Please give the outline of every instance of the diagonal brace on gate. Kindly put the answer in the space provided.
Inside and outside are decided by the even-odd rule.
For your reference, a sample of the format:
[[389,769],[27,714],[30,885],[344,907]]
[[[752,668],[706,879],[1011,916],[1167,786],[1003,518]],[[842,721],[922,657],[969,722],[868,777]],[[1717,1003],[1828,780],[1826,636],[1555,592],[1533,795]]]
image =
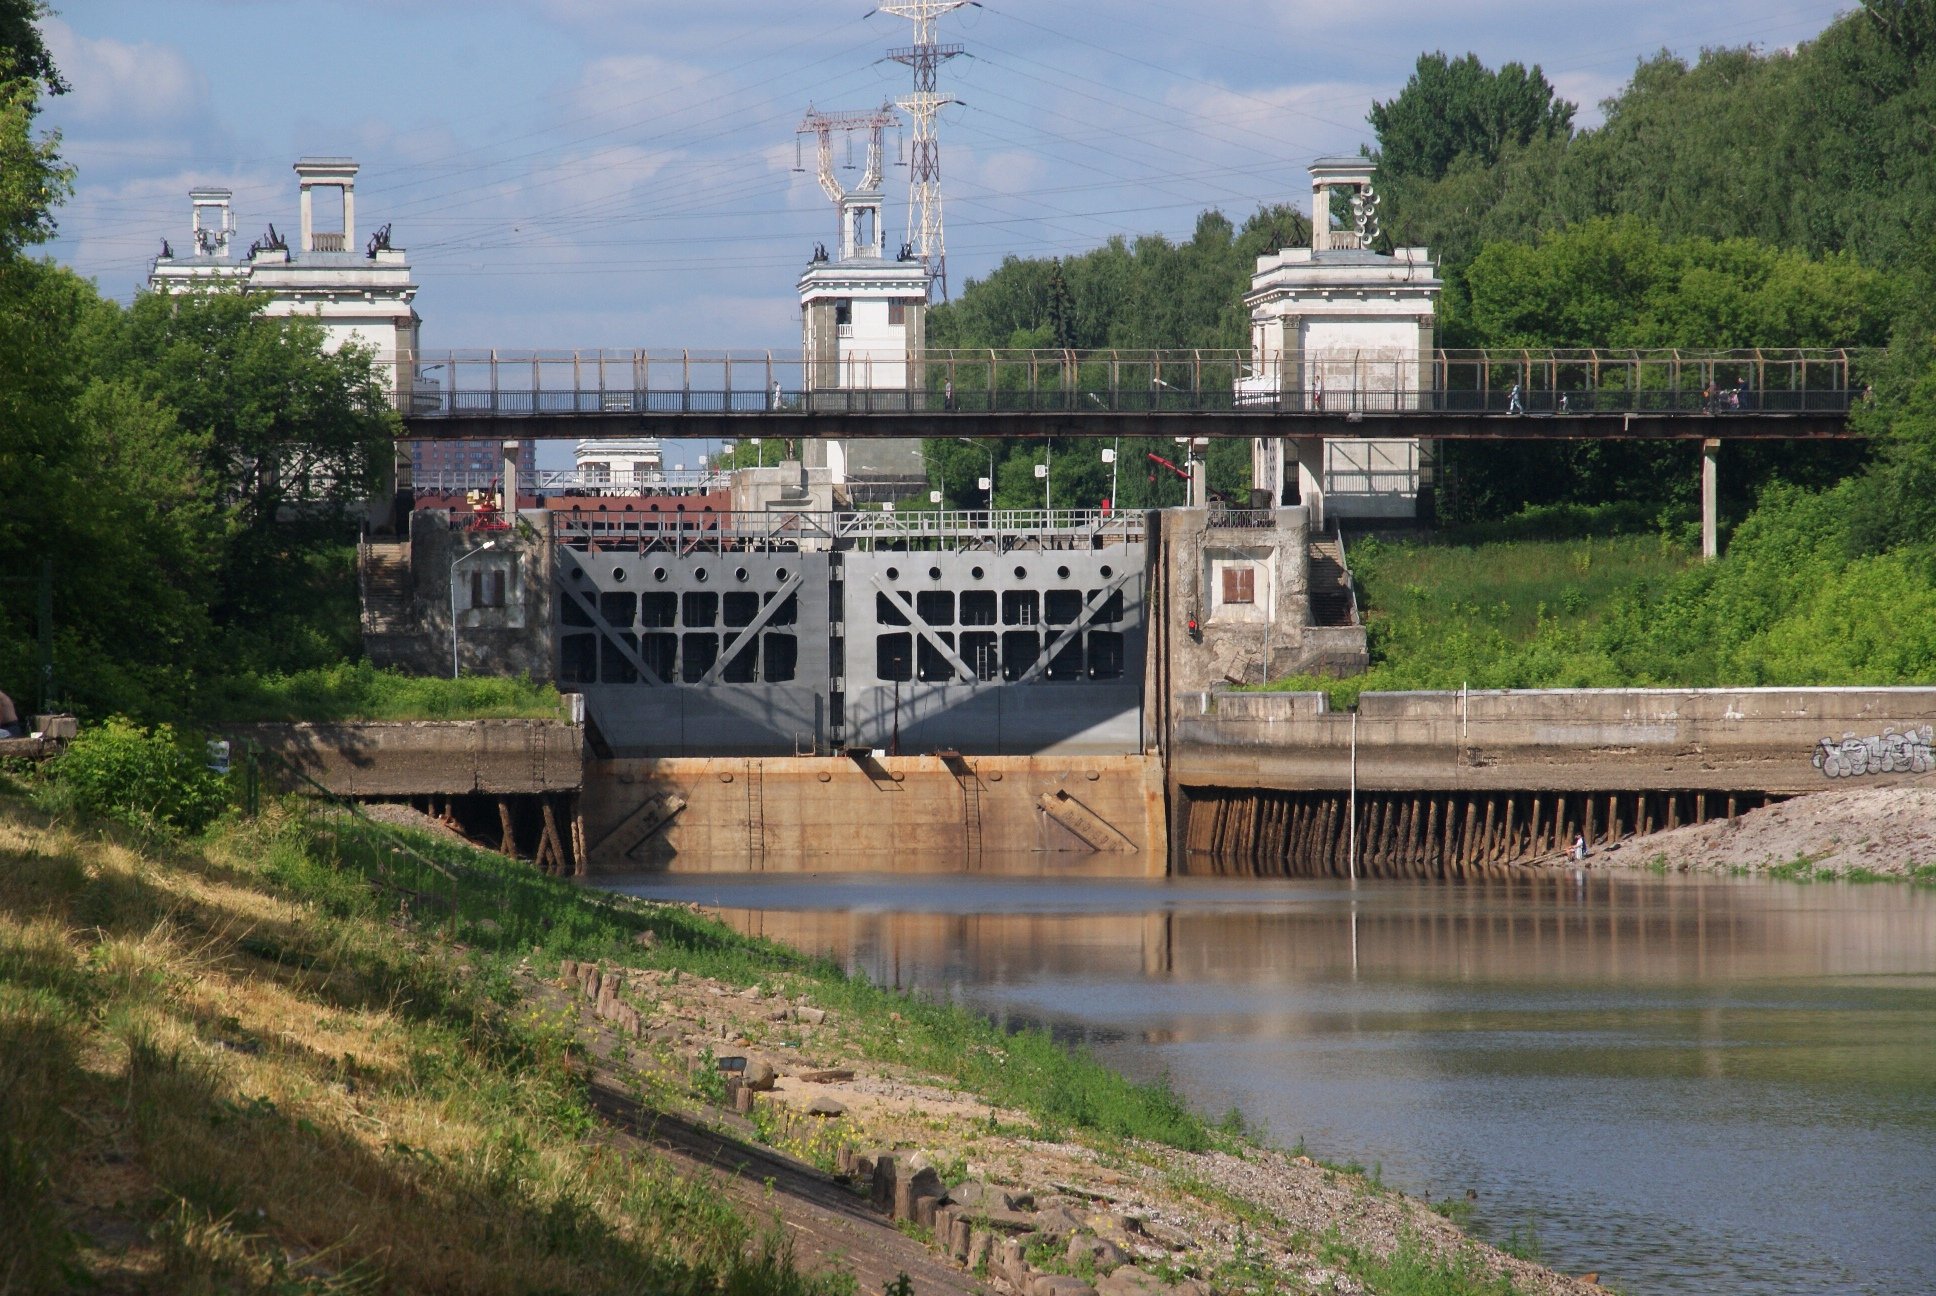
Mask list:
[[576,600],[581,607],[592,619],[601,639],[609,641],[621,653],[648,684],[654,686],[664,686],[665,681],[646,665],[638,651],[627,645],[621,635],[603,616],[596,604],[585,592],[561,582],[559,587]]
[[743,646],[749,647],[759,632],[803,583],[803,575],[798,572],[789,578],[772,597],[765,602],[756,617],[724,646],[717,660],[698,683],[705,685],[717,683],[725,670],[737,657]]
[[871,577],[873,584],[908,618],[910,626],[937,651],[956,673],[960,682],[973,683],[979,678],[957,654],[916,612],[904,595],[886,585],[878,574]]
[[1077,619],[1063,630],[1041,656],[1015,681],[1019,684],[1034,683],[1060,652],[1079,634],[1093,622],[1097,614],[1112,595],[1127,582],[1129,575],[1127,571],[1090,595]]

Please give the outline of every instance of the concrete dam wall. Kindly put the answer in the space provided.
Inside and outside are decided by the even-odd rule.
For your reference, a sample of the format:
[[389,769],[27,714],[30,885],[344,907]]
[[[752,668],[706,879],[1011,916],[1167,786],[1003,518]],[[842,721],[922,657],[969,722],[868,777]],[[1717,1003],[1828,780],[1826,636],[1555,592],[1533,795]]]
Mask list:
[[1651,832],[1738,814],[1783,797],[1864,780],[1920,778],[1935,768],[1936,688],[1868,689],[1570,690],[1365,694],[1355,715],[1330,711],[1322,694],[1201,693],[1178,697],[1171,762],[1174,871],[1341,877],[1354,868],[1360,877],[1481,877],[1563,853],[1578,836],[1595,849]]

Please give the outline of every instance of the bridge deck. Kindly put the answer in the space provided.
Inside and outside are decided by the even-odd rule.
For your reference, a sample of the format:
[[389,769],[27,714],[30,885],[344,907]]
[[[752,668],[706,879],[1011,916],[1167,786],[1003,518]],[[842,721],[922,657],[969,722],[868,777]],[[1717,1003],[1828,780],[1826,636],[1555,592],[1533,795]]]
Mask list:
[[1424,356],[1327,358],[1307,364],[1276,359],[1262,372],[1247,352],[1077,352],[929,351],[910,362],[870,364],[858,359],[816,368],[770,353],[700,355],[691,352],[449,353],[438,359],[391,357],[388,364],[411,364],[414,377],[398,400],[410,439],[699,438],[1108,437],[1546,439],[1812,440],[1854,437],[1846,418],[1857,395],[1853,356],[1847,351],[1441,351]]

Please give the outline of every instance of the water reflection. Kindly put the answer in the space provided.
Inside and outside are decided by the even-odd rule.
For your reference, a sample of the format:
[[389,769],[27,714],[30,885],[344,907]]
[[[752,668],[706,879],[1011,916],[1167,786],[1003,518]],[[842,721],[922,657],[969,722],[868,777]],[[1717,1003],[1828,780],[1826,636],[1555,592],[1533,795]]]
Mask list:
[[1480,1224],[1499,1233],[1532,1221],[1551,1261],[1571,1269],[1598,1269],[1632,1291],[1921,1291],[1936,1261],[1936,1003],[1936,892],[1895,887],[1571,875],[1465,885],[1114,881],[1033,876],[866,876],[658,877],[624,888],[711,904],[736,928],[828,955],[880,982],[953,994],[999,1017],[1045,1023],[1138,1075],[1168,1074],[1204,1110],[1237,1105],[1287,1143],[1304,1136],[1317,1154],[1381,1162],[1389,1180],[1426,1195],[1480,1190]]

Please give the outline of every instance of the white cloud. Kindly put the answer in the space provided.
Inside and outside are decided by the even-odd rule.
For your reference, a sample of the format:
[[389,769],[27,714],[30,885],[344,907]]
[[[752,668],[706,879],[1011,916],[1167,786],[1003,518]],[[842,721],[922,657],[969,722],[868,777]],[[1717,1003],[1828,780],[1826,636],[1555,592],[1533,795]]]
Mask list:
[[128,43],[108,37],[92,38],[80,34],[58,18],[45,21],[43,31],[56,62],[72,90],[61,102],[62,117],[77,123],[115,127],[149,127],[157,123],[187,120],[207,101],[207,82],[178,47],[151,42]]

